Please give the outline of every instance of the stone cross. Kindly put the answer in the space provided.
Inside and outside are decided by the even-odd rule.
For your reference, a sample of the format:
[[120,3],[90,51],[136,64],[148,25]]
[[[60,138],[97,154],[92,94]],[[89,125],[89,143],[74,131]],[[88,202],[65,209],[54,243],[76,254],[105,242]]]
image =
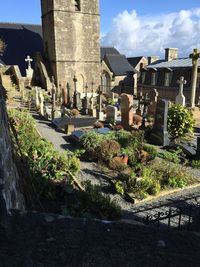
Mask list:
[[33,60],[34,59],[30,58],[29,54],[25,60],[26,63],[27,61],[28,65],[28,69],[32,68],[31,67],[31,63]]
[[185,81],[183,75],[182,77],[181,75],[180,80],[177,81],[177,84],[179,84],[179,92],[177,96],[176,97],[176,104],[181,104],[179,105],[185,106],[185,96],[183,94],[183,86],[187,83],[186,79]]
[[200,51],[198,49],[194,49],[192,54],[190,54],[190,58],[192,59],[192,66],[193,64],[192,71],[192,76],[191,93],[191,107],[194,108],[195,106],[196,87],[197,81],[198,64],[198,60],[200,57]]

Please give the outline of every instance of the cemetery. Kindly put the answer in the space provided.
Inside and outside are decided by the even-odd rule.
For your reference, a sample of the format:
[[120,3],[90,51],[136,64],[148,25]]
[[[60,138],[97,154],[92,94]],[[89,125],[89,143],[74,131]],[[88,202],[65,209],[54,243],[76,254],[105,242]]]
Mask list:
[[[158,100],[158,92],[154,88],[148,95],[140,93],[136,98],[127,94],[123,94],[116,98],[116,104],[103,96],[101,92],[91,95],[87,98],[87,91],[83,97],[82,106],[76,94],[70,101],[65,89],[56,88],[53,77],[51,94],[37,87],[31,90],[27,86],[21,95],[20,111],[10,110],[10,119],[12,125],[14,142],[18,156],[24,158],[30,169],[30,176],[34,187],[38,194],[38,202],[33,204],[27,196],[30,206],[34,205],[37,209],[41,211],[41,202],[44,210],[77,216],[90,216],[105,219],[115,219],[123,217],[122,209],[124,204],[133,205],[179,191],[185,188],[195,188],[199,183],[199,173],[198,169],[200,160],[198,148],[199,138],[198,133],[194,133],[195,121],[190,110],[185,107],[184,98],[182,87],[185,82],[183,77],[180,77],[180,91],[177,97],[177,103],[171,103],[165,100]],[[52,144],[38,136],[33,119],[23,110],[36,111],[43,120],[49,122],[51,126],[66,135],[67,142],[71,143],[72,151],[66,150],[65,155],[61,156],[54,149]],[[91,164],[96,164],[106,178],[106,181],[98,180],[98,173],[93,181],[93,175],[80,180],[80,165],[79,160]],[[29,132],[23,126],[29,124]],[[106,194],[103,187],[106,182]],[[74,204],[75,198],[78,203]],[[192,171],[191,167],[197,171]]]
[[[28,25],[0,23],[0,31],[8,44],[0,37],[0,237],[0,267],[62,266],[170,266],[199,266],[200,226],[200,97],[200,67],[199,62],[200,52],[196,47],[188,58],[178,58],[178,48],[166,48],[166,60],[158,60],[157,56],[128,58],[113,47],[100,47],[100,31],[99,0],[79,1],[42,0],[41,5],[42,25]],[[123,23],[130,20],[128,10],[118,17],[128,16]],[[22,40],[18,49],[15,40]],[[139,18],[135,10],[130,14]]]

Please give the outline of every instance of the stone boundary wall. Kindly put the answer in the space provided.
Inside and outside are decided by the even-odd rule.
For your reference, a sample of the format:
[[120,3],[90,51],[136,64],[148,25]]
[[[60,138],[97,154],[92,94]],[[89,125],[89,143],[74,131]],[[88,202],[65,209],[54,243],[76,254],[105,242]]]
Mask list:
[[[6,210],[13,209],[19,209],[24,210],[24,199],[19,189],[19,177],[17,169],[13,159],[12,152],[12,148],[10,136],[8,126],[8,122],[7,111],[5,102],[3,98],[3,89],[0,85],[0,200],[5,201],[4,205],[6,205]],[[2,204],[0,202],[0,207]]]

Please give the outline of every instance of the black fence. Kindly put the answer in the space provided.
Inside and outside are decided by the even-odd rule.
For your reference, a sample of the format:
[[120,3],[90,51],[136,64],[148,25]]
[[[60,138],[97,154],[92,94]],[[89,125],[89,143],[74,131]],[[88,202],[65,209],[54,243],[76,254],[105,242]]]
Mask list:
[[146,222],[145,220],[146,225],[150,225],[155,226],[158,228],[163,227],[171,228],[179,230],[196,231],[200,231],[200,208],[199,204],[197,205],[189,205],[188,207],[180,208],[182,207],[176,208],[170,208],[166,211],[161,211],[156,213],[152,215],[147,215],[146,218]]

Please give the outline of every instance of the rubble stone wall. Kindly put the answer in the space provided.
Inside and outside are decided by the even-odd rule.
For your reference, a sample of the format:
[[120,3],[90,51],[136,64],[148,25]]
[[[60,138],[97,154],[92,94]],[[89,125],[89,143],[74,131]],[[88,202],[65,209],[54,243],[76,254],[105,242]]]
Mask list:
[[5,203],[0,203],[0,207],[1,206],[5,205],[7,210],[12,209],[24,209],[24,201],[23,196],[20,192],[19,185],[19,175],[15,164],[13,159],[12,152],[12,146],[9,132],[8,123],[7,111],[5,102],[3,98],[3,89],[0,85],[0,201]]

